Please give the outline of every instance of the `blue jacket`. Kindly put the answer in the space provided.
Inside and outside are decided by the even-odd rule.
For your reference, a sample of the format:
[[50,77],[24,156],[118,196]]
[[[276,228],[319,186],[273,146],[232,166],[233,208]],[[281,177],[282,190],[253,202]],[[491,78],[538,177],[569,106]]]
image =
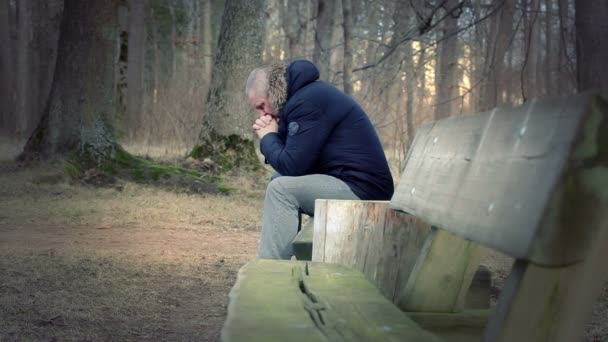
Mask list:
[[373,126],[366,113],[352,98],[329,83],[318,80],[319,72],[313,63],[305,60],[298,60],[289,64],[286,71],[287,89],[287,100],[280,113],[279,133],[271,133],[264,136],[260,143],[260,148],[268,163],[280,174],[286,176],[298,176],[312,174],[324,174],[333,176],[344,181],[361,200],[387,200],[391,198],[394,190],[392,178],[382,146]]

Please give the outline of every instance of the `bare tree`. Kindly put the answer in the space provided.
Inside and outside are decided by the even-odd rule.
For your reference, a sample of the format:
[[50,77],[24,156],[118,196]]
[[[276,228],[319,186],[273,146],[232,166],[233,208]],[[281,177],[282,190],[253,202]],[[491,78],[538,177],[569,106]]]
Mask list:
[[115,110],[114,85],[114,71],[117,48],[117,1],[107,1],[84,2],[79,0],[66,0],[60,32],[57,63],[50,98],[45,112],[36,129],[29,139],[20,158],[23,159],[61,155],[77,152],[99,162],[112,156],[116,147],[112,128],[109,123]]
[[279,5],[281,10],[281,15],[283,30],[287,39],[288,47],[288,55],[290,59],[303,58],[305,55],[305,50],[306,46],[305,41],[308,18],[306,9],[309,5],[309,1],[291,0],[286,0],[284,3]]
[[137,132],[138,123],[143,121],[142,113],[143,107],[144,86],[143,81],[143,70],[145,63],[144,55],[145,47],[145,5],[144,0],[130,0],[129,5],[129,27],[128,50],[127,84],[128,88],[127,103],[127,110],[128,122],[132,138]]
[[544,77],[545,90],[547,95],[555,95],[554,73],[557,68],[557,61],[556,54],[554,50],[554,45],[553,43],[556,37],[553,28],[554,17],[553,0],[544,0],[546,10],[545,13],[545,54]]
[[576,0],[575,4],[576,8],[575,17],[577,49],[578,91],[582,91],[590,89],[608,89],[608,70],[606,67],[606,61],[608,61],[608,20],[608,2],[602,1]]
[[315,42],[313,54],[313,61],[319,69],[321,79],[328,80],[330,76],[330,51],[332,35],[334,23],[334,0],[317,0],[316,13],[316,21]]
[[[202,31],[202,42],[203,48],[202,50],[204,62],[205,77],[211,78],[211,74],[213,65],[213,51],[215,43],[213,32],[212,15],[212,0],[204,0],[203,3],[202,13],[203,17],[203,24],[201,25]],[[205,82],[208,88],[210,82]]]
[[353,21],[351,0],[342,0],[343,18],[344,49],[343,76],[344,91],[349,95],[353,94],[353,46]]
[[515,6],[515,1],[504,1],[502,6],[497,15],[498,20],[494,21],[498,26],[492,30],[494,34],[492,38],[493,43],[488,57],[487,77],[485,91],[482,93],[483,103],[481,110],[487,110],[505,102],[503,98],[502,93],[505,89],[506,82],[505,81],[507,69],[504,61],[506,53],[513,37],[513,22]]
[[447,0],[444,7],[447,13],[442,25],[442,41],[438,48],[438,60],[436,70],[436,87],[437,91],[435,112],[434,116],[436,120],[446,117],[452,114],[455,101],[458,95],[458,81],[457,77],[458,61],[458,45],[456,33],[458,29],[458,17],[460,13],[462,4],[457,0]]
[[570,44],[568,30],[569,32],[569,10],[568,6],[569,0],[557,0],[559,20],[558,56],[558,88],[557,92],[560,94],[568,93],[569,89],[568,85],[574,83],[575,77],[572,80],[572,73],[571,69],[572,65],[569,56]]
[[198,158],[210,158],[226,168],[239,167],[259,167],[259,162],[253,144],[253,133],[251,129],[252,117],[248,102],[243,93],[245,81],[249,72],[261,63],[262,43],[262,34],[264,30],[264,23],[263,18],[265,6],[265,0],[227,0],[225,5],[209,94],[198,145],[192,150],[191,155]]
[[13,116],[9,114],[15,107],[14,93],[13,93],[15,78],[13,67],[14,62],[12,42],[10,35],[10,17],[9,1],[0,1],[0,46],[5,47],[0,50],[0,75],[3,75],[0,78],[0,133],[13,133],[11,129],[14,126],[13,121]]
[[35,4],[32,0],[25,0],[17,2],[18,10],[17,24],[18,30],[18,42],[16,51],[17,73],[16,81],[17,99],[16,109],[17,127],[17,135],[22,139],[28,130],[28,120],[32,115],[34,101],[31,100],[37,98],[37,87],[33,86],[31,81],[33,77],[33,52],[30,46],[33,39],[33,24],[32,16]]

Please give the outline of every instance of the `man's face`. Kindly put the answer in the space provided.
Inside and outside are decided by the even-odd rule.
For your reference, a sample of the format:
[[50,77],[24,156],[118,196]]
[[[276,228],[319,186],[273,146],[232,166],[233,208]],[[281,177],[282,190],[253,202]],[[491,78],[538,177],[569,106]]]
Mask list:
[[248,95],[250,103],[256,112],[259,116],[270,115],[274,117],[278,117],[278,112],[270,106],[268,99],[264,97],[257,96],[254,91],[250,91],[249,96]]

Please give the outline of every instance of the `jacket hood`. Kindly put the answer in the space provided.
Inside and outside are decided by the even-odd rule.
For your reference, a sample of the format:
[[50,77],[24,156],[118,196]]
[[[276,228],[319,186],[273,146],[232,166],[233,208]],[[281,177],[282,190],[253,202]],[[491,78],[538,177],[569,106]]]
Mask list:
[[319,71],[315,65],[311,62],[307,60],[295,60],[288,65],[286,71],[285,77],[287,81],[287,100],[294,95],[298,90],[311,83],[319,79]]

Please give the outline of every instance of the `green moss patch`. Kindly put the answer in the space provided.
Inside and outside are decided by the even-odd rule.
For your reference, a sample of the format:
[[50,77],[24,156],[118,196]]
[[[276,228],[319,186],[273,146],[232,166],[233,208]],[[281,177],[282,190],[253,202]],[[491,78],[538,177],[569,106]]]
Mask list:
[[88,146],[84,146],[81,151],[69,155],[65,165],[65,172],[73,179],[78,179],[86,183],[99,186],[112,185],[120,179],[134,182],[150,184],[181,191],[199,193],[229,193],[233,190],[222,183],[222,178],[216,175],[213,170],[207,171],[175,165],[158,163],[144,158],[133,155],[124,150],[120,145],[116,144],[106,158],[100,158],[99,152]]
[[200,138],[200,143],[194,147],[187,156],[199,160],[211,160],[218,165],[221,172],[228,172],[241,170],[248,172],[257,172],[262,170],[261,164],[256,154],[253,140],[243,138],[235,134],[227,136],[221,136],[211,129],[211,133]]

